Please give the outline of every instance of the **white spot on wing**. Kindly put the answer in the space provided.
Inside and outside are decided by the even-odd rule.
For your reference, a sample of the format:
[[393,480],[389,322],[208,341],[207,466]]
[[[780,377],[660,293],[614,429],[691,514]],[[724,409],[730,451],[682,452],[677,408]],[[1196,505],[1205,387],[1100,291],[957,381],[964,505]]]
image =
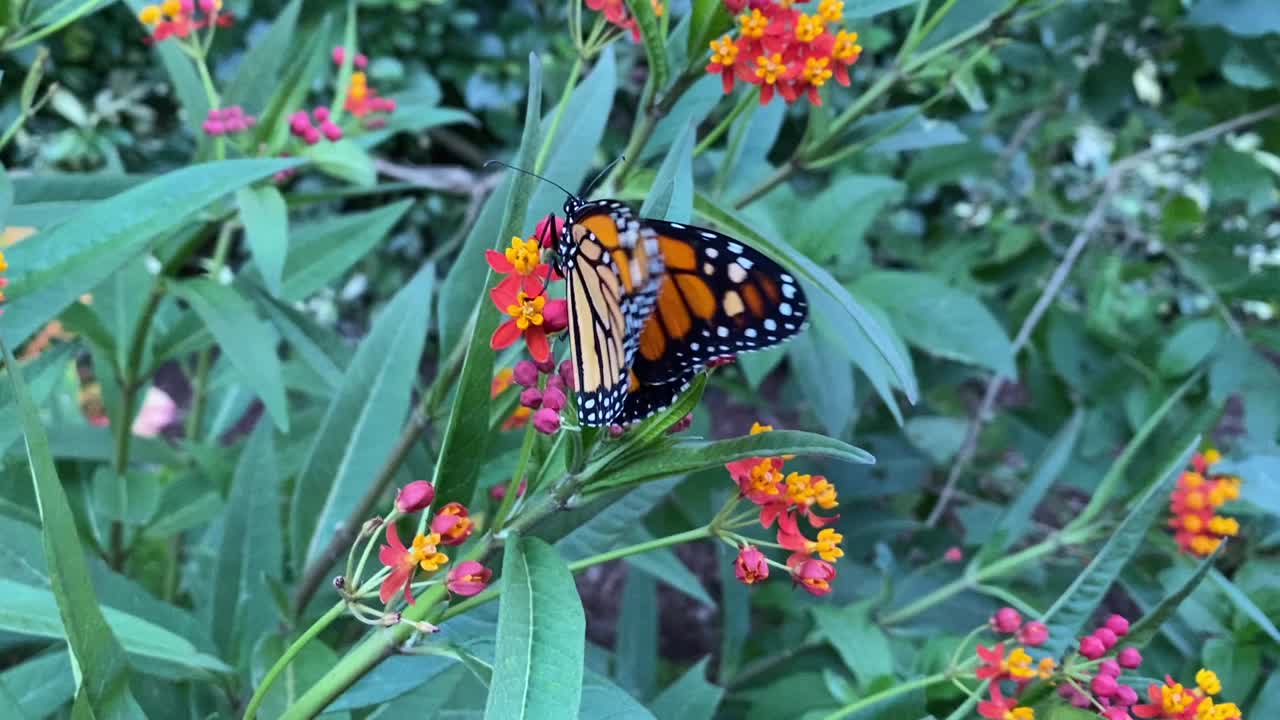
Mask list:
[[790,316],[792,313],[792,306],[788,303],[781,303],[778,308],[780,313],[785,316]]
[[729,242],[726,247],[729,251],[740,255],[743,250],[743,246],[739,244],[734,242]]
[[719,337],[727,337],[729,334],[729,330],[726,326],[721,326],[717,328],[716,333]]
[[715,259],[719,254],[717,249],[709,247],[704,250],[705,255],[709,258]]
[[776,321],[771,318],[765,320],[763,324],[766,330],[773,332],[777,329],[777,325]]
[[731,281],[735,283],[741,283],[745,281],[747,277],[747,272],[741,265],[736,262],[728,264],[727,269],[728,275]]

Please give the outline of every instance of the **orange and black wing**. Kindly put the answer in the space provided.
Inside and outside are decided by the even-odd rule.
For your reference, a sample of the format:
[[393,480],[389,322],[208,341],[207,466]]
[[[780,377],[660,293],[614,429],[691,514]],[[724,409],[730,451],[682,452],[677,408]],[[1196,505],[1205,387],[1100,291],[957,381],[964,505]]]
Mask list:
[[703,228],[676,223],[644,219],[639,224],[655,233],[665,268],[657,294],[656,307],[640,330],[638,350],[631,362],[627,396],[615,423],[628,424],[642,419],[670,405],[687,388],[695,375],[715,359],[767,348],[786,340],[804,329],[808,308],[804,293],[794,277],[769,257],[731,237]]
[[571,351],[575,373],[579,420],[586,426],[609,425],[622,409],[628,389],[629,369],[638,349],[642,328],[654,309],[663,269],[656,232],[643,227],[626,206],[611,200],[585,204],[570,218],[559,248],[559,266],[567,281]]

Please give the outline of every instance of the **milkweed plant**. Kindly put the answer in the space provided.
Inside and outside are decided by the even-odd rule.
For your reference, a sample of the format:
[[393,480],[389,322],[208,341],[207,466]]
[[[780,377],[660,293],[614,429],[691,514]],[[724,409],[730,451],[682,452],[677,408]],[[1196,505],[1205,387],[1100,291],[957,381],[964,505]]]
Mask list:
[[[0,700],[6,717],[315,718],[904,718],[1233,720],[1280,717],[1277,545],[1280,507],[1280,248],[1276,223],[1280,76],[1266,52],[1280,34],[1280,14],[1225,1],[1117,3],[1029,0],[604,0],[484,6],[445,0],[313,5],[214,0],[10,3],[1,12],[0,320],[4,566]],[[583,379],[672,397],[624,417],[582,407]],[[658,224],[598,224],[565,197],[618,200]],[[696,345],[698,333],[749,338],[725,353]]]

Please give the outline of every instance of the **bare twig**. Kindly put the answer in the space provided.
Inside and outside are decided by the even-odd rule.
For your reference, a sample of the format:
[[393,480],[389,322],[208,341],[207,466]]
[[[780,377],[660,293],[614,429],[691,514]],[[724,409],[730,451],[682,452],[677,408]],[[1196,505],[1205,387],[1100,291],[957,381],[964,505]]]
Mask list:
[[[1108,205],[1124,179],[1130,172],[1160,155],[1185,149],[1217,138],[1222,135],[1280,114],[1280,103],[1255,112],[1249,113],[1185,136],[1166,146],[1140,151],[1113,164],[1101,181],[1102,185],[1098,199],[1052,274],[1040,296],[1024,320],[1012,344],[1012,352],[1015,357],[1028,342],[1032,333],[1060,291],[1084,248],[1101,228]],[[981,432],[991,419],[996,399],[1007,378],[995,374],[989,381],[979,406],[969,424],[961,448],[952,464],[937,501],[925,522],[928,527],[936,526],[955,490],[955,486],[974,458]]]

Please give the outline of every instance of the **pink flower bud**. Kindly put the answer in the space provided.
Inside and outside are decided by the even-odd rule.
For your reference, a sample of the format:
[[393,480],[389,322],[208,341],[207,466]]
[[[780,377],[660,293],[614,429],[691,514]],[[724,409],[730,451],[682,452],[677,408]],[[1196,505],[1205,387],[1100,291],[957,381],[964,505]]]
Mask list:
[[[548,215],[538,222],[536,227],[534,237],[542,239],[543,243],[543,247],[554,247],[557,239],[563,232],[564,224],[564,220],[554,215]],[[547,228],[549,217],[552,221],[552,229]]]
[[345,58],[345,49],[341,46],[335,46],[332,50],[332,60],[335,65],[340,65]]
[[964,556],[961,548],[957,546],[951,546],[944,552],[943,557],[944,562],[951,563],[955,563],[963,561]]
[[1071,685],[1063,684],[1058,686],[1058,694],[1069,702],[1073,707],[1086,707],[1091,703],[1088,697]]
[[[549,358],[544,361],[534,361],[535,366],[540,373],[546,374],[555,370],[555,363],[553,359]],[[544,319],[546,314],[544,309]],[[545,319],[544,321],[544,328],[545,326]]]
[[1093,635],[1089,635],[1080,639],[1079,646],[1079,651],[1081,655],[1090,660],[1097,659],[1103,656],[1106,651],[1106,647],[1100,639]]
[[1143,659],[1138,649],[1133,647],[1125,647],[1118,653],[1117,658],[1119,665],[1124,668],[1133,669],[1140,667]]
[[551,373],[547,377],[545,388],[549,389],[554,388],[563,390],[563,381],[557,373]]
[[394,112],[397,106],[397,101],[392,98],[386,98],[383,103],[383,109],[386,113]]
[[555,387],[548,384],[542,395],[542,406],[559,413],[566,403],[566,395],[559,387]]
[[[549,333],[554,333],[565,329],[568,325],[568,314],[567,301],[562,299],[555,299],[547,302],[543,309],[544,323],[544,328]],[[550,372],[554,370],[554,364],[551,369],[544,372]]]
[[343,137],[343,131],[339,126],[329,121],[326,121],[322,124],[321,129],[325,137],[330,141],[335,142]]
[[624,426],[617,424],[611,424],[608,431],[611,438],[617,438],[624,434],[625,430]]
[[560,364],[558,372],[559,376],[562,380],[566,389],[574,389],[574,369],[571,361],[567,359]]
[[199,8],[206,13],[213,14],[218,8],[218,0],[199,0]]
[[1124,708],[1118,707],[1112,707],[1103,711],[1102,716],[1105,720],[1132,720],[1132,718]]
[[182,13],[186,15],[191,15],[194,11],[194,4],[193,0],[180,0],[180,8]]
[[1117,705],[1128,706],[1135,704],[1138,700],[1138,695],[1135,689],[1128,685],[1120,684],[1112,698]]
[[238,117],[233,117],[225,122],[226,131],[229,133],[237,133],[245,130],[247,126],[244,121],[244,120]]
[[533,416],[533,422],[534,426],[537,431],[547,435],[555,434],[560,428],[561,422],[560,415],[555,411],[545,407],[536,411]]
[[1093,632],[1094,636],[1098,638],[1108,650],[1115,645],[1118,639],[1115,633],[1107,627],[1099,627]]
[[735,575],[740,582],[750,585],[768,578],[770,568],[765,557],[758,548],[751,546],[744,546],[735,561]]
[[513,367],[513,378],[516,383],[527,388],[536,386],[538,381],[538,371],[534,363],[528,360],[521,360]]
[[316,122],[323,123],[330,120],[330,112],[328,108],[323,106],[321,106],[314,109],[312,114]]
[[416,512],[429,507],[434,499],[435,493],[434,486],[430,482],[423,480],[417,480],[406,485],[397,492],[395,503],[397,509],[404,513]]
[[1090,684],[1091,690],[1097,695],[1103,697],[1109,697],[1116,692],[1118,685],[1114,677],[1100,673],[1095,675]]
[[213,136],[218,136],[224,134],[227,130],[223,123],[215,120],[206,120],[202,126],[203,131],[208,135]]
[[368,57],[362,53],[358,53],[355,57],[353,63],[356,68],[362,70],[366,69],[368,65]]
[[1117,636],[1123,636],[1127,634],[1130,625],[1128,620],[1124,617],[1117,614],[1113,614],[1106,619],[1104,626],[1110,630]]
[[1029,621],[1023,625],[1017,634],[1017,638],[1020,643],[1030,646],[1041,646],[1048,638],[1049,633],[1047,628],[1041,621]]
[[305,129],[302,135],[304,142],[309,145],[314,145],[320,142],[321,136],[320,131],[311,126]]
[[475,595],[484,590],[492,576],[492,571],[475,561],[469,560],[460,563],[448,572],[446,585],[450,592],[466,597]]
[[1109,658],[1102,661],[1099,666],[1098,672],[1103,675],[1107,675],[1113,678],[1118,678],[1122,671],[1118,662],[1115,659]]
[[519,397],[519,401],[522,406],[532,409],[538,408],[542,403],[543,397],[542,391],[535,387],[530,387],[523,390]]
[[1011,634],[1017,632],[1022,623],[1022,619],[1019,613],[1011,607],[1002,607],[990,618],[990,625],[995,632],[1005,634]]
[[667,431],[668,434],[678,433],[688,429],[692,425],[693,419],[692,413],[688,413],[670,427]]

